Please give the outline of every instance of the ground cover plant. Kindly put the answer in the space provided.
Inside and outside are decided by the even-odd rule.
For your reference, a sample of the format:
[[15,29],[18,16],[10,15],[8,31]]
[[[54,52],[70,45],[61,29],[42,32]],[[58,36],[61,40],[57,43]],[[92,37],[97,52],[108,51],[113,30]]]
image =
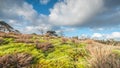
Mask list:
[[[105,67],[114,68],[119,68],[120,66],[120,48],[119,46],[107,45],[100,43],[90,39],[84,40],[80,40],[77,38],[70,38],[53,36],[39,35],[27,34],[29,35],[23,34],[17,34],[11,33],[7,35],[11,37],[4,37],[4,35],[1,35],[0,40],[0,68],[19,68],[23,67],[30,68],[107,68]],[[3,32],[2,34],[4,34]]]

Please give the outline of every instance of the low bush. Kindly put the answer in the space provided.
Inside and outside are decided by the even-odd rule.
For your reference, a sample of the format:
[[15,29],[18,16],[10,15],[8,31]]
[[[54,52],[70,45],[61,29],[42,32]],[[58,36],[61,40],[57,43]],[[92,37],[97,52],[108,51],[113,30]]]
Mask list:
[[61,38],[61,42],[62,44],[66,44],[68,40],[67,38]]
[[15,43],[33,43],[35,42],[29,39],[15,39]]
[[3,39],[5,38],[0,38],[0,45],[4,45],[10,43],[11,41],[12,40],[14,39],[7,39],[9,38]]
[[32,62],[33,58],[30,54],[24,53],[20,53],[16,54],[11,54],[0,57],[0,68],[20,68],[29,66]]
[[93,44],[94,42],[95,41],[91,39],[87,39],[86,41],[85,39],[85,43],[89,44]]
[[51,43],[47,42],[43,43],[37,43],[36,46],[37,49],[40,49],[44,51],[50,50],[49,49],[54,47]]

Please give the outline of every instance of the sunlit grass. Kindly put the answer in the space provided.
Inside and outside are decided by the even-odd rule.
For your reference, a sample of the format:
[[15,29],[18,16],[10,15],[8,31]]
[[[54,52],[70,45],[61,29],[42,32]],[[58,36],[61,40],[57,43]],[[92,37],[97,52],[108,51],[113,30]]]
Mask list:
[[[115,57],[111,56],[109,57],[110,54],[113,53],[116,55],[120,56],[120,50],[118,49],[111,49],[115,47],[113,46],[103,46],[105,45],[100,46],[96,45],[92,46],[85,44],[87,43],[82,43],[77,40],[72,39],[73,41],[70,39],[65,38],[66,40],[61,39],[63,38],[51,37],[47,37],[33,36],[33,37],[29,39],[33,41],[37,40],[37,42],[29,43],[30,44],[26,43],[22,42],[23,43],[17,43],[13,40],[16,40],[12,38],[4,38],[4,44],[1,44],[0,49],[0,56],[3,56],[8,54],[23,53],[27,53],[31,54],[34,58],[33,62],[34,62],[31,66],[31,68],[37,68],[35,67],[40,68],[86,68],[91,67],[95,65],[97,66],[98,65],[102,66],[103,59],[107,60],[112,63],[113,61],[110,60],[111,57],[112,59],[116,60]],[[54,48],[49,48],[45,51],[41,50],[43,49],[38,49],[36,46],[38,42],[38,44],[45,43],[51,43],[50,45],[54,46],[52,47]],[[96,63],[99,61],[101,63]],[[94,43],[89,43],[91,44],[95,43],[93,42]],[[25,38],[24,40],[26,40]],[[105,62],[107,62],[106,60]]]

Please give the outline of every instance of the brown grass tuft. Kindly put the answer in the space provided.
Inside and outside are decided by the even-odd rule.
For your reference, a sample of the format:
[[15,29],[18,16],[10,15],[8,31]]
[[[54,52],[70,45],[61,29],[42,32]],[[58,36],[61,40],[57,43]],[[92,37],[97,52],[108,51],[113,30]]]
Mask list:
[[86,41],[85,39],[85,43],[89,44],[93,44],[94,42],[95,41],[91,39],[87,39]]
[[29,39],[15,39],[15,43],[33,43],[35,42]]
[[88,50],[90,54],[90,58],[87,58],[87,59],[91,66],[90,68],[120,68],[120,58],[118,58],[114,53],[113,55],[112,50],[116,47],[110,46],[106,46],[102,45],[104,46],[87,46],[87,50]]
[[47,42],[43,43],[37,43],[36,46],[37,49],[40,49],[44,51],[50,50],[49,49],[54,47],[51,43]]
[[30,65],[33,59],[33,58],[30,54],[24,53],[20,53],[16,54],[11,54],[0,57],[0,67],[3,68],[21,68],[26,67]]
[[66,44],[69,39],[67,38],[63,38],[62,36],[61,41],[61,43],[64,44]]

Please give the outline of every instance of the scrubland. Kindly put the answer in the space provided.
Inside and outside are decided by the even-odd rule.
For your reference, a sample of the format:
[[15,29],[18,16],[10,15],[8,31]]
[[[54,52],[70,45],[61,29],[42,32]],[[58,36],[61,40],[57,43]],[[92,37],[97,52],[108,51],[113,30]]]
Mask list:
[[23,68],[21,67],[28,68],[120,68],[120,45],[104,44],[99,42],[95,40],[87,39],[85,40],[81,40],[77,38],[71,38],[54,36],[44,35],[23,34],[18,34],[10,32],[11,33],[6,33],[0,32],[0,68]]

